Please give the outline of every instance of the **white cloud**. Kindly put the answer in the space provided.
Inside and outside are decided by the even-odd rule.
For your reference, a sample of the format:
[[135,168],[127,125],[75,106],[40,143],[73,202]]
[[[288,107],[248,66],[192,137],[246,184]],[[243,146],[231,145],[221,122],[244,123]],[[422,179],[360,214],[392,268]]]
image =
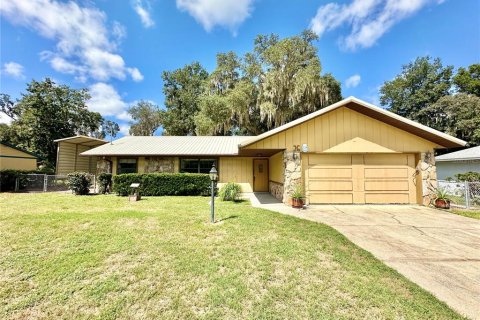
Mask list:
[[13,120],[13,119],[8,116],[5,114],[0,112],[0,123],[1,123],[5,124],[10,125]]
[[153,27],[155,24],[154,20],[151,18],[150,11],[150,6],[148,2],[149,1],[135,0],[134,0],[133,5],[133,7],[135,11],[139,16],[144,27],[147,28]]
[[5,63],[2,69],[2,73],[6,75],[10,76],[16,79],[23,79],[25,78],[24,73],[24,68],[21,64],[14,62],[8,62],[6,63]]
[[249,17],[253,9],[253,0],[176,0],[177,9],[188,12],[195,20],[201,24],[207,32],[212,30],[216,25],[229,29],[235,34],[238,28],[243,21]]
[[143,80],[144,78],[140,71],[136,68],[129,68],[127,69],[131,76],[134,81],[138,82]]
[[125,102],[123,100],[114,87],[109,84],[100,82],[94,84],[89,87],[89,91],[91,98],[87,103],[87,105],[91,111],[99,112],[103,116],[114,116],[121,115],[128,109],[128,104]]
[[359,48],[367,48],[373,45],[387,32],[397,23],[415,13],[425,6],[431,3],[442,3],[444,0],[354,0],[349,4],[345,4],[329,3],[318,8],[316,16],[310,21],[310,27],[315,33],[321,37],[324,33],[338,28],[344,25],[351,26],[350,34],[340,39],[341,46],[348,50],[355,50]]
[[357,74],[350,76],[345,82],[346,87],[349,88],[353,88],[357,87],[360,83],[361,79],[361,76]]
[[[72,1],[66,3],[53,0],[31,0],[27,1],[9,0],[3,0],[0,7],[0,14],[13,23],[33,29],[46,38],[56,41],[56,49],[52,51],[44,51],[41,55],[42,59],[48,61],[55,70],[59,72],[75,75],[77,79],[84,80],[91,78],[100,81],[106,81],[112,78],[124,80],[128,74],[131,74],[122,57],[117,53],[119,42],[126,34],[125,28],[117,22],[113,22],[112,31],[107,26],[107,18],[105,13],[92,6],[82,7]],[[134,75],[137,80],[142,77]]]
[[119,125],[120,129],[119,133],[123,134],[124,136],[128,136],[130,135],[129,131],[130,127],[130,125],[126,124],[121,124]]

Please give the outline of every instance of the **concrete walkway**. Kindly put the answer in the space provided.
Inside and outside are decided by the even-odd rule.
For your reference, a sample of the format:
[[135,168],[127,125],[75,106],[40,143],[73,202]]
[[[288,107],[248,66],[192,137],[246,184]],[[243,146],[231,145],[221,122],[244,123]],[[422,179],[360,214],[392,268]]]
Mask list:
[[251,195],[252,206],[259,207],[313,221],[324,223],[336,229],[357,245],[370,252],[379,259],[428,291],[460,313],[472,319],[480,319],[480,221],[421,206],[395,205],[334,205],[312,206],[304,210],[294,209],[284,205],[270,195],[263,193]]

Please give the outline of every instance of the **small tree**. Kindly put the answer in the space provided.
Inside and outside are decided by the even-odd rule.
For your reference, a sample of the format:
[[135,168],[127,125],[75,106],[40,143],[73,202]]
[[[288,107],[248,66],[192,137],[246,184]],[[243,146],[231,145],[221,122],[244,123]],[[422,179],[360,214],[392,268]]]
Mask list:
[[112,143],[112,139],[116,137],[117,134],[120,130],[118,123],[115,122],[110,120],[106,120],[103,124],[102,126],[102,130],[109,136],[110,136],[110,143]]

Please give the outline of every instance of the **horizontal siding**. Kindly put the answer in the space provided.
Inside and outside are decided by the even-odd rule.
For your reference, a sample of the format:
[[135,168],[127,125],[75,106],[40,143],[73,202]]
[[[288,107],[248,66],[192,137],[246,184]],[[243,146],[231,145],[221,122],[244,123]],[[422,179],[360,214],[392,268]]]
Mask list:
[[341,107],[331,112],[322,115],[257,142],[244,148],[249,149],[282,149],[293,150],[294,145],[308,144],[309,152],[359,153],[372,152],[421,152],[431,150],[439,146],[429,141],[405,131],[364,115],[360,113],[345,107]]
[[6,158],[0,157],[0,170],[4,170],[8,169],[13,170],[35,170],[37,167],[37,161],[36,159],[14,158]]
[[33,156],[32,155],[10,147],[0,144],[0,155],[7,156],[24,157],[31,158],[35,157]]

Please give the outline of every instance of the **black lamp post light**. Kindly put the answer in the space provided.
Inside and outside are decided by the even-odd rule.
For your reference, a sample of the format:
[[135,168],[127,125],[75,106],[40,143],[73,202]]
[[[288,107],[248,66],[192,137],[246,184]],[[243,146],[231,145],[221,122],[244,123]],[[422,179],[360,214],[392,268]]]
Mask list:
[[211,182],[211,223],[215,223],[214,203],[215,199],[215,189],[218,178],[218,173],[215,166],[215,163],[214,163],[209,173],[210,178]]

